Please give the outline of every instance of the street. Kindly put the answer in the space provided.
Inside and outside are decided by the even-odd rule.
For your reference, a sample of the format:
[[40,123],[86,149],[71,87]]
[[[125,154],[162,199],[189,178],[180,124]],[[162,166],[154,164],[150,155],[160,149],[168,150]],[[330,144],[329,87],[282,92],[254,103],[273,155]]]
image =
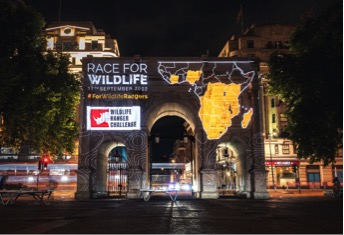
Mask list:
[[267,200],[259,200],[230,198],[211,200],[192,199],[190,195],[181,195],[174,205],[166,195],[158,195],[153,197],[147,202],[137,199],[133,200],[125,199],[101,199],[78,201],[56,196],[52,202],[44,206],[37,206],[31,201],[27,199],[19,200],[14,206],[0,206],[1,226],[1,233],[29,233],[34,234],[39,233],[62,234],[68,233],[99,234],[111,233],[116,234],[185,234],[189,233],[196,234],[265,234],[269,233],[278,234],[343,234],[343,198],[325,197],[321,193],[309,192],[303,192],[299,195],[293,192],[289,193],[280,192],[271,192],[271,198]]

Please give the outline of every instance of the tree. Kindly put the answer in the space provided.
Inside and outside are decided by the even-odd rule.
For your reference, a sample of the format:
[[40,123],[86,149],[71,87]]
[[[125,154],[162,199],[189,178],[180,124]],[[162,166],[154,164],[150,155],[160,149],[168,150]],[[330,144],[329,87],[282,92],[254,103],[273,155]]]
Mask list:
[[76,120],[76,106],[79,101],[80,83],[73,74],[68,73],[69,58],[61,53],[46,52],[46,41],[44,31],[45,22],[39,13],[19,0],[0,0],[0,24],[3,31],[0,41],[0,110],[2,122],[0,132],[0,145],[17,148],[24,145],[28,145],[39,153],[49,152],[53,155],[59,155],[66,151],[70,153],[74,151],[74,145],[78,131]]
[[335,1],[332,6],[321,15],[317,17],[304,19],[300,22],[291,36],[291,53],[286,54],[276,53],[272,54],[269,61],[270,71],[269,84],[271,93],[278,96],[286,103],[287,107],[288,126],[286,128],[289,138],[294,142],[297,147],[297,152],[299,157],[309,159],[311,163],[321,161],[326,165],[334,161],[337,154],[338,148],[342,147],[343,111],[343,78],[342,74],[343,28],[342,21],[343,17],[342,6],[342,1]]

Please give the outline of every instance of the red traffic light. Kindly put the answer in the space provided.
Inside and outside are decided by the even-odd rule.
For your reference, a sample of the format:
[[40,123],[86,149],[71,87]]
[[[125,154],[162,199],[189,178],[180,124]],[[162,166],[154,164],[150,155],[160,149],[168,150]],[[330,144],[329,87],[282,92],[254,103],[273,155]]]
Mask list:
[[49,161],[49,157],[44,157],[43,160],[44,163],[48,163]]

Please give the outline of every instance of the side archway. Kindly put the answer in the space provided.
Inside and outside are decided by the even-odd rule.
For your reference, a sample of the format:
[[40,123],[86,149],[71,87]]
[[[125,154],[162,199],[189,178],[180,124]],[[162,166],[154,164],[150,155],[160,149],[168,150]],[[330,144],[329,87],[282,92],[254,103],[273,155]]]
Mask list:
[[124,144],[115,140],[111,140],[104,142],[98,149],[97,165],[96,174],[95,187],[95,191],[97,195],[92,195],[96,198],[102,197],[106,197],[108,196],[107,183],[107,172],[109,153],[110,155],[111,150],[119,146],[125,146]]

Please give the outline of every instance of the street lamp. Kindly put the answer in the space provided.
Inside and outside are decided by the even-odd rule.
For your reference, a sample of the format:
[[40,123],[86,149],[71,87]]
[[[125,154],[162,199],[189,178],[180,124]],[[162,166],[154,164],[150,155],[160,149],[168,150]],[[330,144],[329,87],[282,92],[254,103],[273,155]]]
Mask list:
[[274,191],[276,191],[276,187],[274,179],[274,173],[272,161],[272,157],[271,142],[272,138],[271,137],[275,136],[275,133],[271,134],[269,132],[268,136],[269,142],[270,159],[270,163],[272,178],[272,180]]

